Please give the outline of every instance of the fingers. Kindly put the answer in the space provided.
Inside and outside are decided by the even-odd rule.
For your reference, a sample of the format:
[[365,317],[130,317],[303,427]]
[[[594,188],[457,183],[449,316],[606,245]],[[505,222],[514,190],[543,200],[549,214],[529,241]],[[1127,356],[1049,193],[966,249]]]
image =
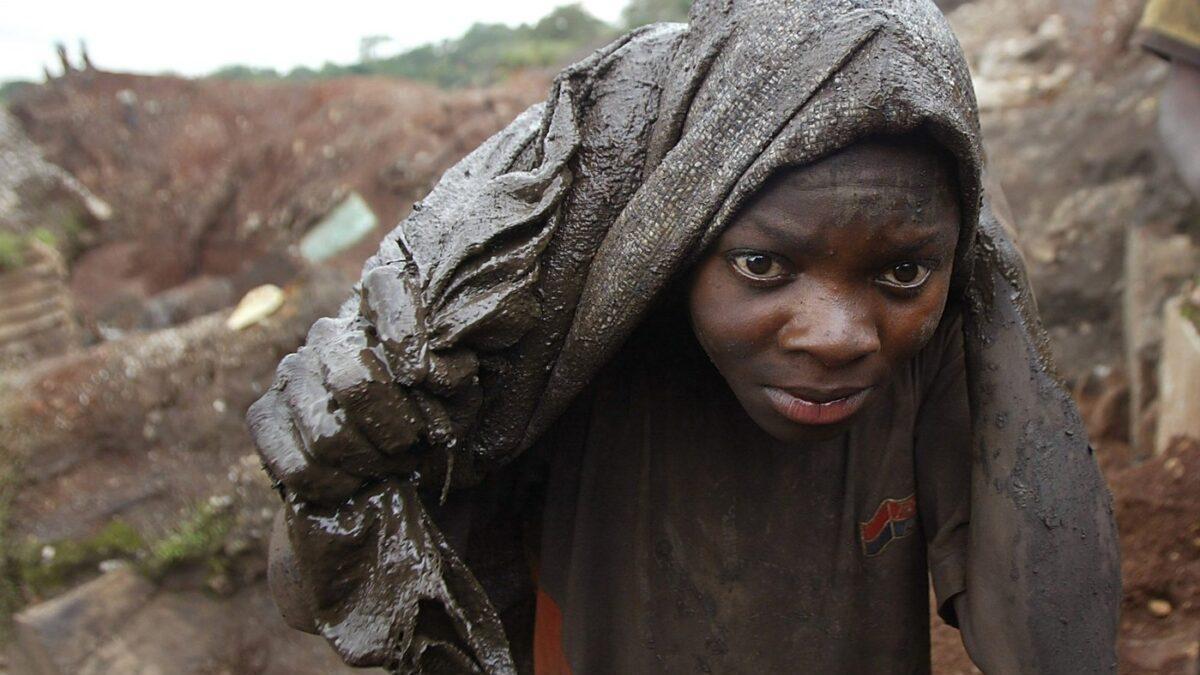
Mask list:
[[[280,366],[281,378],[287,381],[282,391],[292,415],[292,419],[309,455],[319,462],[338,466],[355,475],[372,478],[388,475],[405,475],[416,469],[418,458],[414,456],[414,445],[422,425],[421,418],[397,385],[389,381],[376,382],[369,392],[360,392],[358,408],[350,411],[343,406],[325,379],[324,372],[328,370],[320,359],[319,345],[309,345],[287,358]],[[373,431],[374,440],[362,433],[363,427]],[[371,399],[372,392],[380,398]],[[388,411],[387,404],[396,405]]]
[[273,388],[251,406],[247,416],[249,429],[269,474],[287,489],[310,501],[321,503],[338,502],[350,496],[357,488],[361,481],[334,467],[316,464],[305,452],[303,442],[292,423],[288,409],[277,389]]
[[425,307],[419,302],[419,291],[404,270],[392,265],[384,265],[371,270],[362,279],[360,312],[371,324],[384,348],[385,357],[395,379],[406,386],[412,386],[425,380],[429,368],[425,330]]
[[326,388],[347,416],[371,445],[384,454],[399,456],[412,448],[424,427],[423,419],[410,397],[393,380],[390,372],[378,355],[379,343],[371,340],[365,331],[365,324],[352,319],[320,319],[310,330],[308,344],[316,353]]
[[288,409],[294,426],[303,443],[306,453],[319,463],[337,466],[357,475],[370,476],[378,472],[377,453],[359,433],[325,387],[320,368],[310,347],[304,347],[281,360],[277,373],[283,400]]
[[[394,266],[380,266],[364,276],[360,306],[363,316],[321,319],[311,327],[306,345],[280,362],[274,389],[253,407],[252,430],[272,474],[286,486],[301,493],[327,489],[339,493],[357,478],[411,475],[430,459],[422,439],[431,434],[440,437],[449,433],[450,424],[443,424],[440,435],[428,425],[429,413],[415,392],[404,387],[430,386],[437,390],[454,389],[474,378],[477,366],[475,358],[432,359],[423,338],[423,309],[407,272]],[[328,478],[316,475],[322,471],[330,471]]]

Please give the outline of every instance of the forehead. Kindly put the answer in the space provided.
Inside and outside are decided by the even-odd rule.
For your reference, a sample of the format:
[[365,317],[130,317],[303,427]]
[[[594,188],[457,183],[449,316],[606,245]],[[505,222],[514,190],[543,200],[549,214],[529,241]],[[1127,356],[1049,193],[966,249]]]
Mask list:
[[951,159],[930,141],[904,137],[859,142],[832,156],[802,167],[786,167],[776,172],[743,208],[735,222],[747,216],[832,216],[849,210],[863,216],[878,211],[881,215],[910,212],[927,216],[954,209],[957,205],[956,183]]

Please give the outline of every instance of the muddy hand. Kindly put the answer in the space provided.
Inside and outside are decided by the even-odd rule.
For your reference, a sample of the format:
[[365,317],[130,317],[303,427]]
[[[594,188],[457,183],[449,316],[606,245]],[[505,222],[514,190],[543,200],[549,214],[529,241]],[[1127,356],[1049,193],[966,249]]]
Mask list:
[[248,410],[249,426],[269,474],[286,488],[313,502],[333,503],[345,499],[366,481],[389,476],[406,476],[416,469],[419,459],[411,453],[424,424],[420,415],[381,357],[381,347],[370,337],[368,325],[359,318],[323,319],[312,325],[306,345],[280,362],[274,387]]

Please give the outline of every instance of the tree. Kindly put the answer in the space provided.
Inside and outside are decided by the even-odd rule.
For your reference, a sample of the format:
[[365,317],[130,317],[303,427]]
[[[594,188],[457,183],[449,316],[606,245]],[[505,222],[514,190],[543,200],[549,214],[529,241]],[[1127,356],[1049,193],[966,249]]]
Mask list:
[[609,28],[604,22],[589,13],[578,2],[558,7],[535,24],[533,28],[534,39],[569,41],[579,43],[588,43],[598,39]]
[[272,68],[260,68],[242,65],[229,65],[218,69],[212,72],[209,77],[220,79],[233,80],[263,80],[276,79],[280,77],[279,73]]

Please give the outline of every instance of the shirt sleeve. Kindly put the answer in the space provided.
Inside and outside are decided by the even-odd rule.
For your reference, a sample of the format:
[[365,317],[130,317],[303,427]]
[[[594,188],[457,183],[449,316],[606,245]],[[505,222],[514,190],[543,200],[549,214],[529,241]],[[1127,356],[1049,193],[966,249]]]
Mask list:
[[1166,59],[1188,63],[1194,67],[1200,68],[1200,3],[1195,0],[1148,0],[1134,40],[1144,48]]
[[965,576],[968,524],[970,516],[971,428],[965,373],[961,317],[955,314],[946,318],[918,361],[922,396],[915,428],[915,462],[919,514],[926,540],[928,563],[940,616],[953,626],[958,625],[952,602],[953,597],[965,590]]

